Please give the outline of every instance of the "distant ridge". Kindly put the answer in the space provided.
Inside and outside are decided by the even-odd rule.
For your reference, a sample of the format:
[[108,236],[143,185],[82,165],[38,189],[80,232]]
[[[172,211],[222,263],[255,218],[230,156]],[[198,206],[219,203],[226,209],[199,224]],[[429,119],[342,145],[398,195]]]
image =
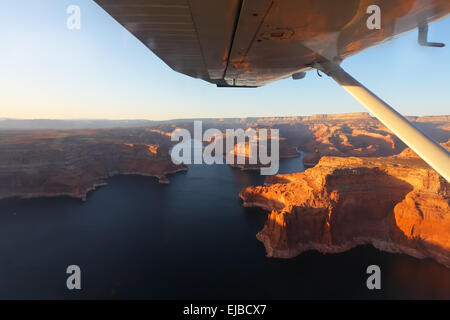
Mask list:
[[73,120],[51,119],[16,119],[0,118],[0,130],[60,130],[83,129],[93,129],[118,128],[126,128],[144,126],[150,126],[159,122],[147,120],[93,120],[87,119]]
[[307,121],[322,120],[327,120],[325,119],[333,120],[354,119],[372,119],[372,118],[369,113],[365,112],[360,112],[362,113],[353,113],[333,114],[318,114],[309,116],[305,116],[301,117],[301,120]]
[[[369,113],[365,112],[359,113],[323,114],[319,114],[308,116],[261,117],[225,118],[202,118],[178,119],[158,121],[148,120],[119,120],[97,119],[24,119],[0,118],[0,130],[65,130],[88,129],[132,128],[137,127],[156,126],[156,125],[180,123],[192,122],[194,120],[201,120],[205,123],[215,122],[244,123],[279,122],[304,121],[320,121],[327,120],[334,121],[338,120],[373,119]],[[436,116],[406,116],[412,122],[450,122],[450,115],[438,115]]]

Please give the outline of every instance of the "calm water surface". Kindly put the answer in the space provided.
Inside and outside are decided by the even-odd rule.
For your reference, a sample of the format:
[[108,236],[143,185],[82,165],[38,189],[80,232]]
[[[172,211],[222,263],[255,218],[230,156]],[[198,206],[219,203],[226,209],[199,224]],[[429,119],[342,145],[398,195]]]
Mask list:
[[[266,258],[263,245],[254,237],[262,228],[267,215],[263,210],[243,208],[237,194],[244,186],[262,184],[263,180],[258,171],[245,172],[222,165],[191,165],[188,172],[171,175],[171,185],[159,185],[154,177],[119,176],[108,179],[108,185],[90,193],[86,202],[65,197],[61,198],[21,200],[11,199],[0,201],[0,298],[254,298],[450,298],[450,270],[429,259],[419,260],[405,256],[383,253],[370,246],[360,247],[342,254],[324,255],[311,251],[289,260]],[[66,267],[73,264],[80,265],[82,272],[82,291],[70,291],[66,289]],[[372,264],[380,265],[382,273],[382,290],[375,292],[366,289],[366,267]],[[303,170],[300,158],[281,160],[281,173]]]

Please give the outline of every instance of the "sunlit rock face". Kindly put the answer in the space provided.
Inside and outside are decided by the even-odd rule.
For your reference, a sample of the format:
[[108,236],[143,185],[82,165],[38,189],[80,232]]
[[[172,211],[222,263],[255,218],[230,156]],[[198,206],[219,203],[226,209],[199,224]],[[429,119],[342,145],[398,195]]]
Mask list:
[[[375,118],[366,113],[319,115],[308,117],[304,117],[299,121],[297,126],[292,126],[292,130],[282,133],[293,141],[296,141],[298,147],[308,154],[303,159],[305,165],[312,166],[317,164],[322,156],[331,156],[382,157],[396,155],[403,151],[407,146],[400,140],[387,128]],[[440,143],[444,143],[450,140],[450,122],[448,116],[431,116],[429,117],[408,117],[413,124],[421,129]]]
[[450,268],[450,185],[424,162],[408,150],[398,156],[382,158],[322,157],[318,165],[301,173],[282,175],[266,178],[266,186],[248,187],[242,190],[239,195],[245,206],[257,206],[271,212],[262,231],[258,233],[257,238],[264,243],[268,257],[291,258],[307,250],[317,250],[323,253],[343,252],[361,244],[371,244],[383,251],[403,253],[419,258],[430,257]]
[[346,115],[336,115],[328,121],[324,120],[311,120],[307,122],[308,128],[312,133],[312,138],[301,146],[309,154],[303,159],[306,165],[316,165],[322,156],[356,156],[360,157],[377,156],[388,156],[396,154],[404,149],[404,144],[394,135],[378,121],[372,118],[368,115],[361,114],[359,117],[357,116],[346,118]]
[[33,197],[68,196],[85,200],[87,192],[106,183],[105,179],[118,174],[132,174],[157,177],[161,183],[169,183],[167,174],[187,169],[185,165],[174,165],[168,152],[172,144],[170,136],[162,132],[156,132],[143,128],[136,129],[80,130],[55,131],[51,130],[29,131],[8,131],[2,133],[0,141],[0,198],[14,197],[27,198]]
[[[342,157],[346,156],[365,157],[385,157],[399,154],[406,149],[406,145],[378,120],[367,113],[347,113],[345,114],[327,114],[307,116],[251,118],[233,119],[209,119],[203,121],[203,131],[212,128],[216,128],[223,132],[225,138],[225,129],[253,129],[257,131],[261,129],[278,129],[280,138],[279,143],[279,158],[299,157],[299,149],[307,154],[303,158],[304,165],[315,166],[323,156],[335,156]],[[444,143],[450,140],[450,116],[425,116],[423,117],[407,117],[413,124],[440,143]],[[152,131],[166,134],[172,131],[175,127],[187,129],[193,134],[193,122],[188,120],[183,122],[171,122],[153,126]],[[246,158],[245,165],[238,165],[244,169],[252,169],[261,165],[250,165],[248,160],[249,152],[246,144],[241,150],[234,150],[235,154],[243,154]]]

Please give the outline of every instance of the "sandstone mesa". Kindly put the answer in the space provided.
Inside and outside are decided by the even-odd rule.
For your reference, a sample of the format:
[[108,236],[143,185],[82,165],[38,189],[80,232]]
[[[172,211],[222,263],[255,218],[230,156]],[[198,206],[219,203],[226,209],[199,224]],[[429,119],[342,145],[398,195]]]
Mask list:
[[417,258],[432,258],[450,268],[450,185],[418,157],[408,157],[409,151],[402,156],[379,158],[333,157],[323,157],[316,166],[301,173],[281,175],[266,178],[266,186],[244,188],[239,195],[245,207],[257,206],[271,212],[262,231],[256,237],[263,242],[269,257],[290,258],[308,250],[317,250],[323,253],[333,253],[342,252],[363,244],[371,244],[381,250],[394,253],[404,253]]
[[188,169],[183,165],[174,165],[168,153],[170,146],[170,138],[163,134],[144,129],[110,129],[110,130],[24,131],[11,131],[0,133],[0,198],[17,197],[21,198],[67,196],[86,200],[86,196],[89,191],[106,184],[106,179],[112,176],[120,174],[131,174],[157,177],[160,183],[170,183],[166,175]]

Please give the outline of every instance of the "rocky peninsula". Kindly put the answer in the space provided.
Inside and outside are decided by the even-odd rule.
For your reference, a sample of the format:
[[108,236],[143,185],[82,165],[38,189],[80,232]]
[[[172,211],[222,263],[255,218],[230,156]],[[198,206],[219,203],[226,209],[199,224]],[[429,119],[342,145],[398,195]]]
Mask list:
[[260,207],[270,212],[264,227],[256,236],[263,243],[268,257],[290,258],[298,255],[307,250],[317,250],[323,253],[334,253],[346,251],[359,245],[370,244],[383,251],[406,254],[418,258],[432,258],[450,268],[450,184],[440,176],[410,150],[406,149],[401,155],[386,157],[322,157],[316,166],[303,172],[276,176],[266,178],[265,186],[247,187],[238,194],[246,207]]

